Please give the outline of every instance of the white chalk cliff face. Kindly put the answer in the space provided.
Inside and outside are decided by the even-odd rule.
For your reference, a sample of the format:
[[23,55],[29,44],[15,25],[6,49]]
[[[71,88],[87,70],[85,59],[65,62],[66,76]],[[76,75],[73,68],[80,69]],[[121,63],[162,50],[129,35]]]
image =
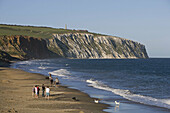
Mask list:
[[94,36],[93,34],[87,33],[68,33],[66,34],[53,34],[53,38],[46,40],[48,48],[53,52],[56,53],[62,57],[69,58],[88,59],[120,59],[139,58],[148,58],[148,56],[144,45],[140,44],[140,43],[125,39],[117,37],[111,36],[104,36],[100,35]]

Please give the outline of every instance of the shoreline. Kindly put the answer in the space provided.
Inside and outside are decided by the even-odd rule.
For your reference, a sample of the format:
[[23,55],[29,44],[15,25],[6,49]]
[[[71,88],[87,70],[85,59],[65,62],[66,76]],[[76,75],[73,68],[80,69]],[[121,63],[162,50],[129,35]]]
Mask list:
[[[94,103],[94,98],[91,98],[89,95],[78,90],[69,88],[66,86],[59,85],[59,87],[58,88],[54,87],[50,87],[51,92],[50,95],[50,99],[48,100],[41,96],[42,92],[42,87],[41,89],[42,84],[45,84],[45,86],[50,86],[50,84],[49,80],[45,79],[45,76],[40,74],[30,73],[20,70],[7,67],[0,67],[0,71],[1,75],[0,80],[0,92],[1,90],[0,97],[1,100],[0,105],[0,111],[3,112],[18,112],[31,113],[29,112],[37,113],[39,112],[44,113],[48,112],[53,113],[53,112],[58,113],[67,113],[65,112],[74,113],[108,113],[102,110],[109,108],[108,107],[110,106],[106,104],[98,103],[99,104]],[[32,98],[32,89],[34,85],[39,85],[40,87],[40,94],[39,98]],[[77,101],[76,101],[71,98],[75,97],[79,100]]]

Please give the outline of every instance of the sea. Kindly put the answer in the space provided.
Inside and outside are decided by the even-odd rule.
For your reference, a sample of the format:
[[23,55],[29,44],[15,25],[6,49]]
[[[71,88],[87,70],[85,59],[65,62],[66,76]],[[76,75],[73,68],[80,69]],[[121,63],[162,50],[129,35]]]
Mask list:
[[[150,58],[148,59],[53,59],[33,60],[17,62],[11,65],[12,68],[21,69],[28,72],[35,73],[39,73],[49,77],[49,73],[51,73],[53,78],[59,78],[61,84],[69,87],[70,88],[77,89],[88,94],[92,97],[99,98],[101,103],[110,104],[110,108],[103,110],[110,113],[116,113],[114,112],[121,113],[170,113],[170,58]],[[116,101],[120,102],[120,105],[116,105],[115,102]]]

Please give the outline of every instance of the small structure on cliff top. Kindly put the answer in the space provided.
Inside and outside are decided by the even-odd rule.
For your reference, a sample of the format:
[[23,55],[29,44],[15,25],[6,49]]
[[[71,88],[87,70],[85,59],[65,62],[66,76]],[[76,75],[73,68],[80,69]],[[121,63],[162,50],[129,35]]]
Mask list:
[[65,29],[67,29],[67,24],[65,24]]

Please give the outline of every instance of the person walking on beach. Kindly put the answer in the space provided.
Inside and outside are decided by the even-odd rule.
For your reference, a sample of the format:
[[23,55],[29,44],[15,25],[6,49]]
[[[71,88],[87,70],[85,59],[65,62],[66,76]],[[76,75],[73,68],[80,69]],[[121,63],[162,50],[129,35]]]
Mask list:
[[59,83],[59,80],[56,76],[55,83],[56,87]]
[[53,81],[53,77],[52,79],[50,72],[49,75],[50,74],[49,78],[51,85],[52,88]]
[[32,91],[32,97],[35,97],[35,86],[33,86]]
[[44,95],[45,89],[45,87],[43,83],[42,86],[42,97],[46,96]]
[[39,97],[39,93],[40,89],[36,84],[35,89],[35,95],[36,93],[35,98],[37,98]]
[[46,91],[46,97],[44,98],[48,98],[49,101],[50,92],[50,90],[49,86],[47,86]]
[[40,89],[38,85],[37,87],[37,95],[39,98],[39,93]]
[[37,85],[35,85],[35,98],[38,98],[38,94]]

